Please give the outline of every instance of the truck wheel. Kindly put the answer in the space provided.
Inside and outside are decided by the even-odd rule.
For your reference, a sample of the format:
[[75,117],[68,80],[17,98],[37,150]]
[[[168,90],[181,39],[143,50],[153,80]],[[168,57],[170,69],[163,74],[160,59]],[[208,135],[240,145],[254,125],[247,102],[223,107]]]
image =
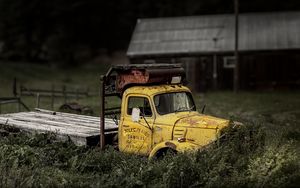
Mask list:
[[155,156],[156,159],[163,159],[165,156],[170,155],[168,156],[173,156],[177,154],[177,151],[171,148],[163,148],[158,151],[157,152]]

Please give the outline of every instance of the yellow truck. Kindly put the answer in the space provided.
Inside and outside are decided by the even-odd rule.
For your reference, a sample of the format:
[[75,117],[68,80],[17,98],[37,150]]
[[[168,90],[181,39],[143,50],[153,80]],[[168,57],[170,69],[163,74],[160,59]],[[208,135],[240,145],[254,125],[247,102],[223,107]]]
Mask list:
[[[185,86],[185,72],[181,65],[175,64],[131,64],[127,65],[116,65],[111,67],[105,75],[101,76],[101,85],[100,140],[101,149],[105,147],[105,117],[119,114],[119,118],[114,120],[118,125],[118,149],[123,152],[130,153],[152,157],[159,157],[168,151],[179,152],[184,152],[190,150],[196,150],[206,146],[219,138],[222,129],[229,125],[229,120],[218,118],[200,113],[196,110],[196,106],[189,88]],[[112,99],[112,95],[121,98],[121,105],[118,107],[107,107],[106,102]]]

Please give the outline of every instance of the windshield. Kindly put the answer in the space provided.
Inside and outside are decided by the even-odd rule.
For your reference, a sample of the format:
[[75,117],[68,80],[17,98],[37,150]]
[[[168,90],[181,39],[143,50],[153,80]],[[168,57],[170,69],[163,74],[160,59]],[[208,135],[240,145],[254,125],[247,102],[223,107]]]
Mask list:
[[177,112],[186,111],[195,111],[196,109],[194,102],[190,93],[188,92],[178,92],[174,93],[167,93],[156,95],[154,98],[155,107],[158,113],[161,115]]

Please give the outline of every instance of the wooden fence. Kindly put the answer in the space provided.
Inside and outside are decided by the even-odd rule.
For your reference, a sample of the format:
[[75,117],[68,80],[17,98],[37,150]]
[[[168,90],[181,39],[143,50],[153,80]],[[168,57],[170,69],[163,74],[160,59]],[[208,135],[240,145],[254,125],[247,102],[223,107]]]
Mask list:
[[27,111],[31,110],[25,105],[21,99],[21,98],[25,96],[29,96],[36,97],[36,107],[39,108],[40,106],[40,99],[43,97],[51,98],[51,109],[54,110],[54,106],[55,98],[63,98],[65,104],[69,98],[75,99],[78,100],[81,98],[99,96],[99,92],[95,91],[90,91],[89,88],[84,89],[77,87],[73,87],[65,85],[59,86],[53,84],[48,88],[50,89],[31,88],[20,85],[19,89],[18,91],[17,84],[17,80],[18,79],[14,78],[12,87],[13,97],[0,97],[0,115],[1,113],[1,107],[6,104],[16,104],[16,109],[17,111],[21,111],[21,106],[23,106]]
[[46,97],[51,98],[51,109],[54,110],[54,104],[55,98],[62,98],[64,99],[64,103],[66,103],[69,98],[72,98],[78,100],[81,98],[97,96],[99,95],[98,92],[90,92],[88,88],[84,90],[82,89],[76,88],[78,89],[73,89],[64,85],[60,87],[51,84],[51,88],[47,89],[29,88],[22,85],[20,87],[20,92],[19,97],[26,96],[35,96],[36,98],[36,107],[39,108],[40,106],[40,101],[41,97]]
[[0,97],[0,114],[2,113],[1,111],[2,105],[11,104],[16,104],[17,111],[20,112],[21,110],[21,106],[23,106],[27,111],[31,111],[30,110],[22,101],[20,97]]

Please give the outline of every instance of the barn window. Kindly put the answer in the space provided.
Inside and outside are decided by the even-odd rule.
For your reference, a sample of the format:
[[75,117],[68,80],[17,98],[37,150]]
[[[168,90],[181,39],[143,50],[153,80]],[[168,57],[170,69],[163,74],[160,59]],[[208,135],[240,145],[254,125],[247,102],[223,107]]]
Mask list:
[[235,68],[235,57],[233,56],[227,56],[223,58],[223,67],[226,68],[230,69],[231,68]]

